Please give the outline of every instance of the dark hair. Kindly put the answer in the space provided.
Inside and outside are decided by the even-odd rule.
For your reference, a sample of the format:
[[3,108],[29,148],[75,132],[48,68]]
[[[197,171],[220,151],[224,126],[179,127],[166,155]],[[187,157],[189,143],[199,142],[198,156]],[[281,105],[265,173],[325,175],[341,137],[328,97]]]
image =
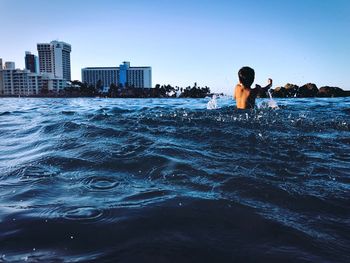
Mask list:
[[255,77],[255,73],[253,69],[249,67],[244,67],[240,69],[238,73],[239,80],[243,85],[243,86],[247,88],[251,86],[253,84]]

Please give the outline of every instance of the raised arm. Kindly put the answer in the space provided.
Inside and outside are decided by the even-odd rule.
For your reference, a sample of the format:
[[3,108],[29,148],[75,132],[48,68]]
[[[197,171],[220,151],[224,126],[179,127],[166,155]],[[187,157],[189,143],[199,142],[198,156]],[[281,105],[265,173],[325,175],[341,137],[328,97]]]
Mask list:
[[256,88],[261,89],[263,92],[267,92],[272,86],[273,82],[271,78],[269,78],[268,81],[268,85],[264,87],[259,86],[261,85],[256,84]]

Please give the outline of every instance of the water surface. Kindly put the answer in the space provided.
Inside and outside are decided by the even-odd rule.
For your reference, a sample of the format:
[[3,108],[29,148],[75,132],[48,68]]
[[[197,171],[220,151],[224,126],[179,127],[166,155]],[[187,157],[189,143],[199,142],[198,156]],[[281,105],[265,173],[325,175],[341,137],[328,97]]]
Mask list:
[[59,262],[246,262],[350,262],[350,99],[277,99],[280,110],[260,109],[254,111],[236,111],[232,99],[217,99],[219,110],[206,110],[208,99],[29,99],[1,98],[0,103],[0,262],[24,261]]

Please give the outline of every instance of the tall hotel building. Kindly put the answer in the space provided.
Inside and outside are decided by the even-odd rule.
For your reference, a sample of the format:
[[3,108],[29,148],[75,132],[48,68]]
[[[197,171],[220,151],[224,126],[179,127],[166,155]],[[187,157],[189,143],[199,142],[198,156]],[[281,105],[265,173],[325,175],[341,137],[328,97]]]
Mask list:
[[82,82],[86,83],[90,85],[96,86],[98,82],[101,82],[102,87],[108,87],[112,84],[115,84],[121,87],[147,88],[152,88],[152,71],[151,67],[130,67],[130,62],[123,62],[123,64],[118,67],[90,67],[82,69]]
[[53,74],[54,77],[63,79],[69,81],[71,80],[71,60],[70,62],[71,45],[64,42],[54,41],[50,43],[41,43],[37,44],[37,46],[39,57],[40,73],[46,73]]

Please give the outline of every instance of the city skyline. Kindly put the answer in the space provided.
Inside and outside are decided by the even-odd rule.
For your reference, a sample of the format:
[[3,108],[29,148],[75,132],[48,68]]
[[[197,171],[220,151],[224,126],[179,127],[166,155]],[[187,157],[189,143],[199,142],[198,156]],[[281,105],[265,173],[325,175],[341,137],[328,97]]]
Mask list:
[[64,42],[52,41],[49,43],[38,43],[37,46],[38,56],[37,56],[26,50],[24,59],[25,63],[25,67],[23,68],[16,67],[16,63],[11,61],[5,61],[5,67],[2,66],[2,58],[0,58],[0,95],[14,95],[18,96],[23,95],[27,96],[54,93],[59,94],[67,87],[68,81],[71,81],[71,74],[70,59],[71,45]]
[[232,93],[232,87],[237,81],[237,72],[241,66],[251,65],[256,71],[256,82],[264,85],[268,77],[274,78],[274,86],[280,86],[290,82],[299,85],[312,82],[319,86],[330,85],[350,90],[350,77],[347,73],[349,67],[350,19],[347,14],[350,10],[350,3],[342,0],[332,1],[274,1],[248,1],[241,3],[234,1],[193,1],[189,3],[182,1],[173,2],[164,0],[147,1],[133,0],[126,3],[115,1],[62,1],[58,3],[35,0],[29,2],[20,0],[14,1],[0,0],[0,7],[4,21],[11,21],[8,26],[1,30],[5,40],[0,42],[0,56],[5,61],[14,61],[18,67],[24,68],[23,56],[25,51],[35,52],[37,43],[50,41],[55,39],[69,43],[75,48],[71,54],[72,68],[72,79],[81,80],[81,69],[85,67],[116,66],[122,61],[131,61],[137,65],[151,65],[153,70],[153,83],[187,86],[196,82],[200,85],[209,85],[214,92]]
[[[76,90],[77,86],[79,86],[80,95],[96,95],[100,94],[113,96],[117,95],[113,87],[127,88],[148,89],[152,89],[152,68],[148,66],[131,66],[131,63],[125,61],[118,67],[90,67],[82,68],[81,72],[82,76],[82,81],[75,81],[71,80],[71,65],[70,54],[72,50],[72,46],[68,43],[59,41],[52,41],[49,43],[38,43],[37,46],[38,55],[37,56],[28,51],[25,51],[25,69],[17,68],[14,61],[6,61],[3,68],[2,58],[0,58],[0,95],[11,96],[40,96],[45,95],[50,96],[67,94],[72,95]],[[118,95],[123,95],[132,96],[131,91],[119,92]],[[93,92],[90,87],[94,87]],[[149,91],[148,95],[153,94]]]

